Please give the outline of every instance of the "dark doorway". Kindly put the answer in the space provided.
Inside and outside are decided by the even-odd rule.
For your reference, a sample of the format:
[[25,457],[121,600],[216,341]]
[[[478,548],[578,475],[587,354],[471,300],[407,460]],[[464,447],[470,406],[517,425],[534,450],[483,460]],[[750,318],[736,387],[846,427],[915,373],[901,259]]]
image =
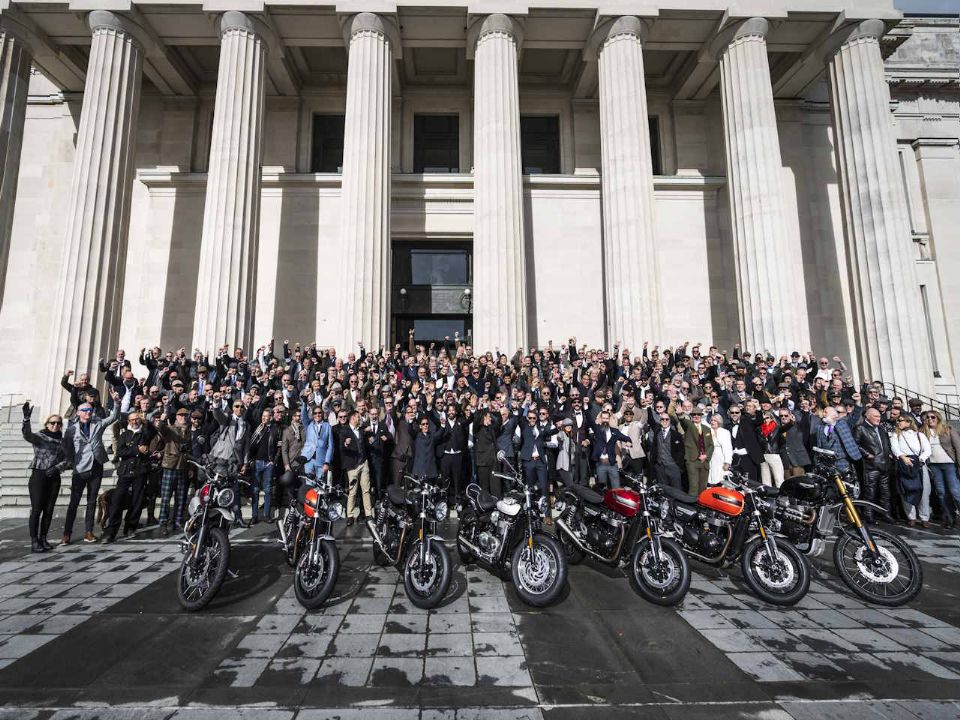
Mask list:
[[468,343],[472,336],[472,253],[470,244],[461,242],[416,242],[394,241],[393,248],[391,307],[393,311],[391,326],[392,342],[407,348],[411,328],[417,344],[442,343],[447,337],[452,341],[457,337]]

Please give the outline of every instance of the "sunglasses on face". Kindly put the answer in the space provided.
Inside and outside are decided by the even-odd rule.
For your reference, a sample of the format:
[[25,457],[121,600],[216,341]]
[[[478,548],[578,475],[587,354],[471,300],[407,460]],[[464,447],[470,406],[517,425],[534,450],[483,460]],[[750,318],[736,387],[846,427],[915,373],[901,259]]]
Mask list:
[[60,426],[62,425],[62,421],[58,420],[54,421],[51,421],[47,422],[47,425]]

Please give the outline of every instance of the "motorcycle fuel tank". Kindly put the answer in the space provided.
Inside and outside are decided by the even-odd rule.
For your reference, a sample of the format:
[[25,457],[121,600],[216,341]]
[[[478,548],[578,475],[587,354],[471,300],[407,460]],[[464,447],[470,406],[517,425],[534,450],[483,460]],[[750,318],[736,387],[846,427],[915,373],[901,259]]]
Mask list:
[[788,497],[799,501],[811,503],[817,503],[823,498],[824,492],[824,485],[822,480],[816,476],[803,475],[786,479],[782,484],[780,488],[780,495]]
[[628,488],[614,488],[606,490],[603,499],[604,506],[613,511],[629,517],[633,517],[639,512],[640,506],[640,494],[633,490]]
[[731,516],[737,516],[741,514],[744,508],[744,497],[740,492],[726,487],[717,486],[707,488],[698,495],[698,503],[703,506],[712,510]]

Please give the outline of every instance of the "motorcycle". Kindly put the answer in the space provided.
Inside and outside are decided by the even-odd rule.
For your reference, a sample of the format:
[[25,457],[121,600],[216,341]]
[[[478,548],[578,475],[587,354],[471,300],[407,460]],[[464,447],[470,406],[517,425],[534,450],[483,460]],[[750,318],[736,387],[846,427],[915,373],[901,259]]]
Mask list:
[[185,539],[181,542],[182,558],[178,579],[178,599],[182,607],[189,611],[198,611],[207,605],[219,590],[227,574],[230,555],[229,530],[233,522],[232,509],[236,500],[235,482],[246,483],[238,478],[231,478],[227,469],[221,464],[202,464],[193,460],[189,462],[197,468],[198,488],[188,507],[189,518],[184,525]]
[[631,487],[609,488],[602,495],[588,487],[576,484],[567,486],[556,503],[558,535],[569,563],[578,564],[587,555],[609,566],[618,567],[624,562],[628,563],[631,586],[645,599],[658,605],[674,605],[681,601],[689,589],[691,573],[685,553],[679,544],[665,534],[660,513],[670,506],[665,502],[661,486],[647,483],[634,476],[622,474]]
[[[326,479],[318,479],[308,475],[299,475],[300,485],[296,497],[291,500],[287,513],[279,524],[280,541],[284,549],[288,564],[295,568],[294,577],[294,589],[297,599],[304,608],[311,610],[319,608],[333,591],[339,571],[339,555],[332,532],[333,523],[344,516],[344,507],[336,498],[343,492]],[[287,486],[294,484],[296,473],[290,472],[281,476],[281,483]]]
[[437,606],[445,597],[452,578],[452,560],[441,536],[437,534],[437,523],[444,521],[448,515],[446,496],[447,488],[424,478],[404,475],[404,486],[390,485],[375,506],[375,518],[367,520],[366,524],[374,542],[374,560],[379,566],[393,565],[402,573],[406,595],[414,605],[422,609],[430,609]]
[[461,561],[465,564],[477,561],[495,574],[501,574],[509,563],[513,583],[520,598],[528,605],[542,607],[552,603],[563,589],[567,575],[567,563],[562,549],[556,539],[542,531],[542,522],[549,512],[548,501],[537,489],[524,482],[519,472],[500,453],[498,457],[513,473],[492,473],[513,488],[499,498],[485,491],[476,482],[467,486],[464,499],[458,506],[459,521],[457,546]]
[[672,526],[675,537],[690,557],[717,567],[728,567],[739,561],[743,577],[752,592],[765,601],[777,605],[793,605],[803,598],[809,589],[810,571],[808,561],[787,539],[775,535],[772,527],[774,506],[771,500],[777,493],[776,489],[752,481],[733,471],[721,484],[708,487],[696,497],[670,486],[661,487],[669,508],[660,510],[665,523]]
[[923,576],[920,561],[908,544],[898,536],[868,525],[861,520],[860,511],[878,512],[888,517],[887,511],[873,503],[857,498],[860,490],[856,481],[844,477],[836,467],[836,455],[831,451],[814,447],[815,463],[813,473],[784,480],[776,499],[775,510],[781,532],[802,552],[811,557],[822,556],[828,539],[834,538],[833,562],[843,582],[858,596],[873,603],[894,607],[903,605],[915,598],[922,588]]

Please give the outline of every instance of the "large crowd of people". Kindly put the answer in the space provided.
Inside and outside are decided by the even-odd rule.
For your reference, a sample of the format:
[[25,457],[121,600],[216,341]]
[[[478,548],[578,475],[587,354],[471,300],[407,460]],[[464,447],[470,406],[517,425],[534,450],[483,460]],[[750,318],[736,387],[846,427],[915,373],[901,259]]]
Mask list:
[[[65,371],[61,384],[70,397],[67,412],[50,414],[34,433],[31,405],[24,404],[23,436],[36,447],[29,486],[32,508],[29,525],[34,552],[53,549],[47,538],[63,475],[69,478],[69,498],[60,544],[71,544],[77,512],[85,494],[84,542],[109,541],[156,522],[164,535],[182,526],[197,473],[189,458],[223,463],[250,485],[248,522],[235,507],[237,523],[274,522],[283,499],[280,478],[304,462],[306,473],[327,473],[347,491],[347,524],[370,514],[377,497],[406,473],[447,480],[452,501],[473,481],[496,495],[503,490],[495,472],[506,461],[520,468],[526,480],[554,493],[565,483],[619,486],[622,473],[641,475],[695,494],[733,469],[772,486],[812,469],[812,447],[834,450],[841,470],[858,474],[862,497],[881,506],[887,515],[865,518],[870,522],[893,519],[929,527],[934,514],[950,529],[960,508],[960,437],[939,412],[915,398],[886,397],[881,383],[855,384],[841,360],[796,352],[781,357],[684,343],[670,347],[591,349],[572,338],[564,345],[479,353],[456,338],[418,346],[411,333],[407,347],[358,348],[344,357],[334,349],[283,342],[279,352],[273,341],[251,353],[223,346],[209,357],[200,351],[143,349],[133,362],[122,349],[99,366],[104,394],[84,372]],[[93,534],[104,464],[113,460],[117,482],[104,509],[102,538]]]

